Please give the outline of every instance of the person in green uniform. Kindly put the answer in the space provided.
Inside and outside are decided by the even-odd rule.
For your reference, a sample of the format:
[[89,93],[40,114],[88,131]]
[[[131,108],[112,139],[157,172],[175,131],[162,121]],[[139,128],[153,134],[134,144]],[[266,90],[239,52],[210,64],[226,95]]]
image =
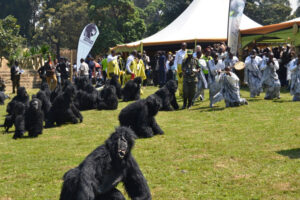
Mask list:
[[107,58],[108,57],[106,54],[101,63],[102,67],[102,70],[104,82],[106,82],[107,74],[107,69],[108,65]]
[[192,104],[193,97],[195,96],[196,90],[197,76],[197,72],[199,69],[200,68],[199,63],[197,59],[193,57],[193,52],[192,50],[188,50],[187,53],[188,57],[187,58],[183,60],[182,66],[183,80],[183,97],[184,103],[182,109],[185,109],[187,105],[188,110],[189,109],[191,108]]

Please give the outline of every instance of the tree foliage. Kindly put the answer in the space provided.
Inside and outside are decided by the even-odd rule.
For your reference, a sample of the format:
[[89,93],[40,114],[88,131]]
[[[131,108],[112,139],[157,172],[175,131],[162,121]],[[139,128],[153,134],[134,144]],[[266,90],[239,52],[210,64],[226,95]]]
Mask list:
[[19,34],[20,30],[20,26],[17,23],[17,19],[9,15],[10,16],[8,16],[2,20],[0,20],[0,58],[4,57],[4,58],[8,60],[12,60],[13,58],[17,53],[22,45],[24,41],[24,38]]
[[105,52],[108,48],[117,45],[115,44],[125,43],[141,39],[145,32],[146,28],[144,21],[141,17],[137,7],[134,4],[132,0],[91,0],[89,5],[90,11],[90,16],[93,21],[99,26],[100,36],[97,41],[94,48],[94,52]]
[[255,21],[263,25],[266,25],[278,23],[288,20],[292,10],[290,6],[290,4],[288,0],[247,0],[246,6],[244,12],[245,14]]
[[41,40],[50,45],[55,46],[57,58],[60,54],[60,48],[64,47],[72,49],[77,48],[78,39],[79,39],[81,32],[85,25],[89,22],[88,17],[88,5],[86,1],[78,0],[65,0],[61,1],[58,1],[55,3],[44,2],[41,15],[37,27],[36,34],[34,38],[37,45]]

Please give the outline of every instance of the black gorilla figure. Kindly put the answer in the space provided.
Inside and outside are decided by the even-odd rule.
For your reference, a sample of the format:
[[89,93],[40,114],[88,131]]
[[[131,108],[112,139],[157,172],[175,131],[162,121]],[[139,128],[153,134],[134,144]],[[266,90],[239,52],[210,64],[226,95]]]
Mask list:
[[138,77],[133,80],[131,80],[127,82],[122,90],[123,100],[124,101],[126,102],[131,101],[139,100],[140,98],[140,90],[142,81],[141,77]]
[[165,111],[172,111],[174,108],[175,110],[179,109],[175,94],[177,90],[177,85],[176,81],[172,80],[171,80],[167,82],[165,86],[164,86],[152,95],[153,97],[158,99],[160,103],[160,110]]
[[50,101],[51,91],[52,90],[50,90],[47,82],[42,82],[40,89],[42,92],[43,90]]
[[20,102],[16,102],[14,105],[13,113],[12,115],[12,119],[14,123],[15,128],[15,132],[13,138],[13,139],[22,138],[25,131],[25,108],[24,104]]
[[25,116],[25,127],[28,132],[28,136],[31,137],[36,137],[40,134],[42,134],[43,128],[43,120],[44,118],[42,108],[42,103],[39,99],[35,98],[34,98],[30,101],[30,105],[28,110],[26,111]]
[[52,127],[55,122],[57,126],[63,125],[62,124],[70,122],[76,124],[74,123],[78,123],[78,118],[81,123],[83,119],[83,118],[79,110],[75,106],[73,101],[75,97],[76,91],[75,87],[72,85],[68,85],[61,94],[60,94],[55,98],[51,108],[48,114],[48,116],[46,122],[46,128]]
[[116,93],[119,99],[122,99],[122,93],[121,84],[119,82],[119,77],[117,75],[113,75],[112,77],[108,82],[109,85],[115,86],[116,90]]
[[85,90],[79,90],[76,95],[76,104],[79,110],[89,110],[96,109],[97,105],[97,99],[98,93],[94,86],[91,84],[87,84],[84,89]]
[[8,103],[7,108],[6,110],[9,115],[12,113],[14,105],[15,102],[19,102],[23,103],[23,104],[25,107],[26,110],[29,106],[29,97],[25,88],[23,87],[19,87],[17,90],[17,95],[12,99],[10,103]]
[[77,167],[68,171],[63,178],[64,182],[61,190],[60,200],[125,200],[123,194],[115,187],[122,181],[126,190],[126,191],[131,199],[136,200],[151,200],[151,194],[147,182],[134,158],[131,153],[131,151],[134,145],[134,133],[128,128],[124,127],[120,127],[106,140],[105,144],[100,146],[96,149]]
[[153,137],[153,135],[157,134],[161,134],[165,133],[163,131],[157,123],[154,117],[158,113],[160,106],[160,102],[155,98],[151,96],[150,96],[145,99],[137,101],[131,104],[126,107],[120,112],[119,119],[121,126],[124,126],[132,128],[136,135],[141,138],[146,138]]
[[41,110],[42,108],[44,118],[46,118],[50,110],[52,105],[50,99],[50,97],[48,97],[45,91],[41,90],[36,94],[36,98],[40,100],[42,105]]
[[118,98],[116,93],[116,89],[115,86],[111,85],[107,85],[109,86],[105,86],[104,88],[99,94],[97,106],[98,111],[99,110],[116,110],[118,107]]

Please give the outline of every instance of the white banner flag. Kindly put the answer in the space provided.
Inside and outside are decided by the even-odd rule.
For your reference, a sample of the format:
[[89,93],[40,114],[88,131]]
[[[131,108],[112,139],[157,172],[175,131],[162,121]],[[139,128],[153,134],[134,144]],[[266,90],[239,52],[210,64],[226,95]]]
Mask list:
[[231,49],[231,52],[235,55],[237,54],[238,50],[239,30],[239,29],[241,22],[243,13],[245,6],[246,0],[231,0],[230,3],[229,17],[228,36],[228,45]]
[[85,59],[88,55],[94,44],[96,40],[99,35],[99,31],[96,25],[94,24],[88,24],[84,29],[80,36],[78,45],[77,54],[77,67],[81,66],[80,65],[80,59]]

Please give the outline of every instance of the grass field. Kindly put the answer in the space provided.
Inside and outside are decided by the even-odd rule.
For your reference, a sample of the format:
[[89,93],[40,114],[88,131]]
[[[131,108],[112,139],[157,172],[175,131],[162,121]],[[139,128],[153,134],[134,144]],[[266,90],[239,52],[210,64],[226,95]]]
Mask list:
[[[249,105],[236,108],[224,108],[224,103],[218,103],[214,109],[210,109],[208,101],[197,103],[192,110],[182,110],[174,112],[160,112],[156,118],[166,134],[149,139],[137,139],[133,153],[147,180],[154,200],[235,199],[270,199],[279,200],[300,199],[300,103],[291,102],[291,97],[289,93],[285,92],[280,100],[272,101],[265,101],[262,96],[256,99],[249,99]],[[91,111],[83,112],[84,120],[82,124],[65,126],[44,130],[43,135],[36,139],[21,139],[16,141],[12,139],[12,134],[0,136],[0,200],[33,200],[37,199],[46,200],[58,199],[62,182],[62,177],[66,171],[76,166],[92,151],[98,146],[102,144],[118,124],[117,118],[119,113],[128,103],[121,102],[117,111]],[[5,106],[0,106],[0,123],[4,121]],[[144,97],[157,91],[153,86],[145,90]],[[242,91],[243,97],[249,97],[249,92]],[[183,104],[179,98],[179,105]]]

